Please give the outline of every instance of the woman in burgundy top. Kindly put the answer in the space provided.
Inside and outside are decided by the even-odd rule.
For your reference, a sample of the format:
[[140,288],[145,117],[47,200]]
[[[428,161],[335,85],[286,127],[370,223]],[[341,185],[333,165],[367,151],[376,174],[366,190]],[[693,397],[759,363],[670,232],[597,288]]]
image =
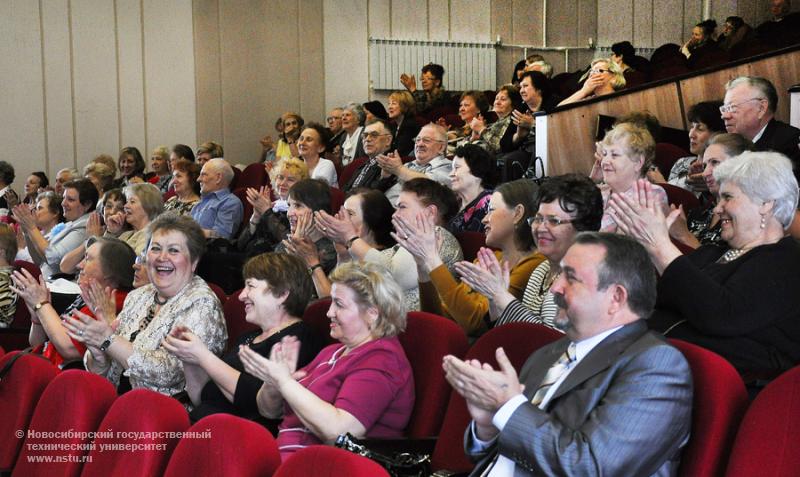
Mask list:
[[283,457],[306,446],[323,443],[332,443],[341,434],[350,433],[357,437],[400,437],[407,424],[414,404],[414,385],[411,367],[396,335],[405,329],[406,317],[401,290],[387,270],[377,265],[351,262],[340,266],[331,273],[332,287],[331,291],[332,303],[327,315],[331,320],[331,336],[341,343],[327,346],[306,368],[295,371],[299,348],[299,341],[289,336],[272,348],[269,360],[244,347],[239,352],[246,371],[265,381],[257,397],[259,413],[268,418],[285,416],[279,428],[278,445]]

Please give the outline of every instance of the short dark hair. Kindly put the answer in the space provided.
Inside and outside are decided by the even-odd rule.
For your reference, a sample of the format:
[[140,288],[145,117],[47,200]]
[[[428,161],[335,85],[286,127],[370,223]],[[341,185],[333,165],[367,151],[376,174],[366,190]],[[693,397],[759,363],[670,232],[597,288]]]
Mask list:
[[528,179],[519,179],[514,181],[503,183],[495,189],[495,192],[500,194],[508,207],[511,208],[521,205],[524,209],[523,216],[519,222],[514,226],[514,238],[516,246],[520,250],[530,250],[534,245],[534,240],[531,229],[527,221],[529,217],[533,217],[538,212],[538,187],[536,183]]
[[193,160],[191,161],[181,158],[175,164],[173,168],[173,172],[177,170],[183,172],[187,175],[194,192],[198,195],[200,195],[200,186],[198,180],[202,167]]
[[469,168],[472,175],[480,179],[481,186],[485,188],[490,188],[494,186],[496,174],[496,161],[493,155],[481,147],[474,144],[466,144],[456,148],[454,152],[455,157],[463,158]]
[[50,213],[57,215],[59,223],[64,221],[63,208],[62,204],[63,198],[55,193],[54,191],[45,191],[38,194],[36,198],[36,203],[43,199],[47,199],[47,208]]
[[708,19],[703,21],[696,24],[695,27],[700,27],[703,31],[704,36],[710,39],[716,29],[717,25],[716,21],[712,19]]
[[635,50],[632,44],[628,41],[624,41],[612,44],[611,49],[614,54],[622,58],[623,62],[627,59],[631,59],[635,54]]
[[707,101],[697,103],[690,107],[687,116],[689,122],[701,123],[707,126],[709,130],[715,133],[726,133],[726,127],[718,109],[723,105],[723,101]]
[[311,122],[300,127],[303,129],[313,129],[319,135],[321,144],[324,146],[326,151],[329,149],[330,145],[331,136],[330,131],[319,123],[315,122]]
[[206,250],[206,239],[202,229],[196,221],[190,216],[183,216],[174,211],[169,211],[161,214],[153,221],[148,225],[148,244],[150,243],[154,234],[161,231],[168,232],[173,231],[181,233],[185,236],[189,253],[190,260],[193,264],[199,262]]
[[598,280],[598,290],[603,291],[615,283],[626,289],[628,297],[628,305],[631,311],[643,319],[647,319],[654,309],[656,300],[656,272],[648,253],[644,247],[635,239],[618,234],[597,232],[583,232],[577,235],[575,243],[585,245],[599,245],[605,248],[605,257],[597,272]]
[[424,206],[435,205],[439,215],[440,225],[446,224],[459,211],[458,200],[454,192],[448,187],[428,178],[415,178],[403,183],[401,190],[404,192],[414,193]]
[[190,147],[186,145],[182,144],[177,144],[172,147],[172,152],[174,152],[179,159],[182,158],[187,160],[191,162],[195,162],[195,157],[194,153]]
[[88,207],[87,212],[90,212],[94,210],[99,199],[99,193],[97,189],[91,181],[87,179],[75,179],[64,184],[64,189],[73,188],[78,192],[79,198],[79,202],[83,205]]
[[439,64],[429,63],[422,67],[421,70],[422,73],[429,73],[434,76],[435,79],[442,81],[444,76],[445,72],[444,68]]
[[302,203],[313,211],[323,210],[330,214],[332,213],[331,202],[330,188],[326,182],[316,179],[304,179],[294,184],[289,191],[289,196],[294,200]]
[[559,205],[565,212],[575,215],[571,223],[577,232],[588,231],[599,231],[603,212],[602,194],[594,182],[585,175],[571,173],[562,175],[550,177],[540,185],[538,200],[539,204],[552,202],[558,200]]
[[133,288],[134,272],[133,266],[136,258],[136,254],[129,244],[119,239],[111,237],[90,237],[86,243],[86,249],[96,243],[101,244],[99,258],[101,267],[103,274],[109,281],[112,287],[124,291],[128,291]]
[[296,317],[302,317],[307,304],[311,299],[314,286],[304,261],[295,255],[282,253],[267,252],[251,258],[244,264],[243,277],[246,280],[251,278],[266,281],[269,286],[269,293],[276,297],[288,292],[287,299],[283,302],[283,307],[289,315]]
[[376,189],[358,188],[351,191],[347,197],[358,196],[361,198],[361,209],[363,222],[372,234],[377,244],[385,248],[393,246],[395,242],[391,235],[393,231],[393,226],[391,220],[394,209],[391,203],[384,193]]
[[15,171],[13,166],[9,163],[5,161],[0,161],[0,181],[8,185],[14,182],[15,176]]
[[38,177],[40,181],[39,187],[42,188],[49,186],[49,181],[47,175],[42,171],[35,171],[37,172],[32,172],[31,175]]
[[376,118],[366,122],[365,126],[369,126],[373,124],[381,124],[384,130],[393,137],[394,137],[394,133],[393,129],[390,125],[389,122],[379,118]]
[[539,71],[525,71],[520,79],[520,83],[525,77],[530,78],[532,84],[535,89],[539,91],[542,98],[549,98],[553,93],[551,81],[544,74]]
[[477,108],[481,114],[486,113],[489,109],[490,105],[482,91],[473,90],[469,90],[462,93],[459,100],[459,104],[466,97],[470,98],[474,101]]
[[126,147],[121,150],[117,163],[117,167],[119,167],[122,158],[126,155],[131,155],[135,161],[134,170],[131,175],[134,176],[143,176],[146,166],[144,159],[140,151],[135,147]]

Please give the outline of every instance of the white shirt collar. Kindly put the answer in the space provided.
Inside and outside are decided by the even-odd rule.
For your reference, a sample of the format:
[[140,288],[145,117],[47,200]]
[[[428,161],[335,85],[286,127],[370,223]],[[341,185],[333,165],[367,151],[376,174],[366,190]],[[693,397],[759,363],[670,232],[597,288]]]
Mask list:
[[752,140],[753,143],[756,143],[762,136],[769,123],[769,122],[763,126],[760,131],[756,134]]

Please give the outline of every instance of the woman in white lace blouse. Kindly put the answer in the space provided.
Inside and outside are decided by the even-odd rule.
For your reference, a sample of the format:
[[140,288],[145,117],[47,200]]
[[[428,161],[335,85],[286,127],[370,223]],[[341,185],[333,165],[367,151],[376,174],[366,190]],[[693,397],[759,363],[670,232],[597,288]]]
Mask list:
[[85,356],[86,369],[104,375],[116,385],[120,393],[137,388],[147,388],[172,396],[184,391],[185,379],[181,361],[162,347],[162,341],[176,326],[186,327],[199,337],[208,348],[218,355],[223,349],[228,338],[219,300],[205,282],[193,273],[205,247],[205,240],[199,226],[189,217],[166,213],[150,224],[150,244],[147,250],[147,269],[151,283],[130,292],[118,317],[114,316],[113,308],[108,307],[107,290],[96,289],[90,294],[89,305],[100,319],[94,320],[79,312],[65,323],[71,337],[86,344],[89,351]]

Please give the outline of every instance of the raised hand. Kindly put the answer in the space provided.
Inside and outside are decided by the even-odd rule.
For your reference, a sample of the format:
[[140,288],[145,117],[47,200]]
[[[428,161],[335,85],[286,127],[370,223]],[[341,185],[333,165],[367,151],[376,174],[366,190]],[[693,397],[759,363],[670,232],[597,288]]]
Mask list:
[[248,202],[253,208],[254,214],[260,217],[272,207],[272,203],[270,195],[270,190],[268,186],[263,186],[259,189],[249,188],[246,191],[246,198]]

